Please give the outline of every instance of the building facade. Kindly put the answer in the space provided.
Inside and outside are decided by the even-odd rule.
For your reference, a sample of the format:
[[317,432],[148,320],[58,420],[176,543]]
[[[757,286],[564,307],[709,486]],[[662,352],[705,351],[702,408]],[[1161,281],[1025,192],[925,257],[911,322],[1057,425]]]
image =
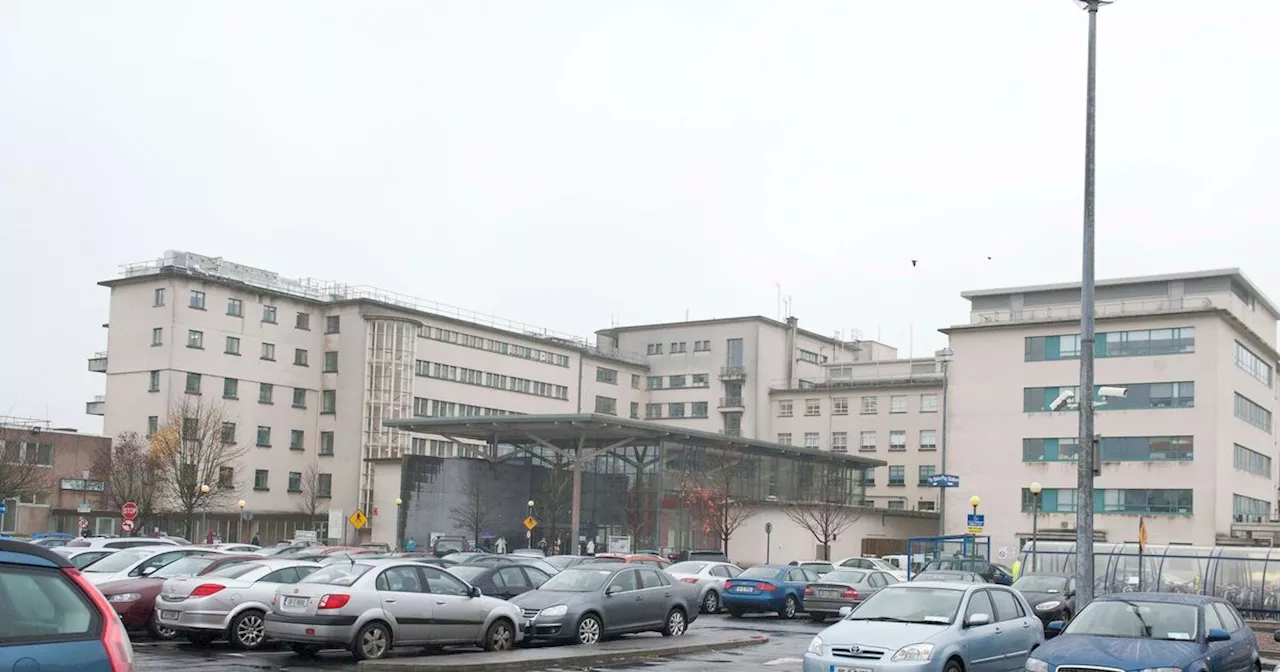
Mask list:
[[119,512],[110,510],[103,496],[103,483],[94,473],[98,459],[110,449],[109,437],[80,433],[73,429],[53,428],[47,421],[17,418],[0,418],[0,457],[5,463],[5,478],[0,479],[0,488],[20,480],[29,483],[30,479],[16,471],[35,470],[37,486],[34,492],[15,496],[8,492],[3,499],[5,512],[0,515],[0,535],[27,535],[46,532],[76,533],[80,519],[84,519],[90,531],[99,534],[117,534],[120,520]]
[[[1112,543],[1137,540],[1139,518],[1145,519],[1151,542],[1209,545],[1228,540],[1235,526],[1272,519],[1276,498],[1274,413],[1277,309],[1239,270],[1227,270],[1098,281],[1096,292],[1096,385],[1126,388],[1124,398],[1097,398],[1096,432],[1100,437],[1101,475],[1095,479],[1095,527],[1098,538]],[[971,497],[977,495],[994,548],[1010,548],[1031,536],[1035,509],[1041,538],[1074,539],[1078,448],[1078,414],[1072,407],[1053,409],[1054,400],[1079,386],[1079,283],[965,292],[962,296],[971,302],[971,322],[946,329],[954,355],[949,379],[949,472],[960,476],[960,487],[947,490],[946,529],[963,533]],[[1033,482],[1043,489],[1038,501],[1032,494]]]

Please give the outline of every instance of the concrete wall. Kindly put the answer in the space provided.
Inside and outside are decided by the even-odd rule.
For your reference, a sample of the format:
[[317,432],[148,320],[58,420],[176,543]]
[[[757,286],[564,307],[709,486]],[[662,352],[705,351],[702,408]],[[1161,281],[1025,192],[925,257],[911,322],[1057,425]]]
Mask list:
[[[819,557],[818,543],[809,532],[793,523],[778,506],[763,505],[755,508],[756,513],[733,536],[729,544],[728,554],[731,560],[743,566],[762,564],[767,561],[785,563],[794,560],[815,559]],[[869,538],[906,539],[912,537],[936,535],[938,528],[937,518],[905,516],[879,510],[861,515],[846,532],[838,536],[830,551],[833,560],[862,555],[862,541]],[[773,535],[765,535],[766,522],[773,524]]]

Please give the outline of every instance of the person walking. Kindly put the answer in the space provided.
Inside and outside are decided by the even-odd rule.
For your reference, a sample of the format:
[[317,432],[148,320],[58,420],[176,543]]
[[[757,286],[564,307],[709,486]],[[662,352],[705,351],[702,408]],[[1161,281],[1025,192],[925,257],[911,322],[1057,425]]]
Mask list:
[[407,542],[406,546],[407,552],[415,552],[417,545],[415,539],[411,537]]
[[256,546],[261,546],[259,535],[255,532],[252,538],[250,544]]
[[215,534],[213,530],[209,528],[206,538],[206,544],[210,545],[214,544],[215,540]]

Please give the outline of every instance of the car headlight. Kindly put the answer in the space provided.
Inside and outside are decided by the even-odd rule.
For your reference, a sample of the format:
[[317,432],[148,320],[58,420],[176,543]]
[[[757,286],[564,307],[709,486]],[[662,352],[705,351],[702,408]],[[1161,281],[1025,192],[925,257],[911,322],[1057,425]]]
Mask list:
[[539,615],[551,617],[562,616],[566,615],[568,610],[567,605],[557,605],[541,611]]
[[138,593],[123,593],[119,594],[114,594],[108,597],[108,602],[133,602],[141,599],[141,595]]
[[928,661],[934,651],[935,645],[930,643],[918,643],[903,647],[896,652],[890,662],[921,661]]
[[1057,609],[1062,606],[1062,602],[1057,600],[1051,600],[1035,605],[1035,610],[1042,611],[1048,611]]
[[1023,668],[1028,672],[1049,672],[1050,668],[1049,664],[1045,661],[1036,658],[1028,657]]
[[807,653],[818,655],[823,655],[824,651],[824,642],[820,636],[815,636],[811,641],[807,649]]

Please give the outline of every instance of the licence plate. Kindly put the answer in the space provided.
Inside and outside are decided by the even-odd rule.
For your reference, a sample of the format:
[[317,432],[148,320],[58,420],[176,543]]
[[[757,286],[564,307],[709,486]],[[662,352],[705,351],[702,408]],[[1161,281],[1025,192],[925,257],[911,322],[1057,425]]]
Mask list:
[[179,612],[175,610],[165,610],[161,612],[161,618],[164,620],[170,620],[174,621],[179,620]]
[[871,672],[870,668],[862,668],[845,666],[833,665],[830,672]]
[[750,587],[743,586],[741,587],[735,587],[732,591],[739,593],[745,593],[752,592],[753,589]]
[[284,597],[283,606],[287,608],[305,608],[308,602],[308,598],[298,597]]
[[528,630],[533,630],[533,620],[524,620],[523,625],[523,629]]
[[818,596],[825,598],[838,598],[840,595],[840,593],[836,591],[818,591]]

